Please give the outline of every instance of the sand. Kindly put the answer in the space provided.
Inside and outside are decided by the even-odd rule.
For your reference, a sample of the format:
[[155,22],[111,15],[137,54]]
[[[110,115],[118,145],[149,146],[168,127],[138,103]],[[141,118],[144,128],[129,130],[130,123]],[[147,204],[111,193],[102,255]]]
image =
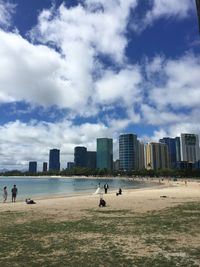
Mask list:
[[71,196],[42,199],[37,199],[35,205],[28,205],[24,202],[8,203],[0,203],[0,212],[18,211],[22,212],[31,211],[33,216],[40,217],[53,217],[57,220],[70,219],[76,219],[86,215],[88,209],[127,210],[132,212],[143,213],[149,211],[158,210],[177,205],[181,203],[195,201],[200,201],[200,181],[189,181],[186,185],[184,181],[173,182],[171,181],[166,181],[159,185],[149,188],[141,189],[135,189],[123,190],[122,195],[116,197],[116,192],[109,192],[103,195],[108,207],[102,208],[98,208],[99,200],[99,195],[90,194],[90,195]]

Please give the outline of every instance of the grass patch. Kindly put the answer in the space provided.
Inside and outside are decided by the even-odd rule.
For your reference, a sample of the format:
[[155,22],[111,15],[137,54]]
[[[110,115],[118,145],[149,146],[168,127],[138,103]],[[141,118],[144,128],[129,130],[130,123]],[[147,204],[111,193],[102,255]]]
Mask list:
[[45,267],[58,266],[60,267],[65,266],[105,266],[131,266],[142,267],[171,266],[192,267],[200,266],[200,203],[196,202],[182,205],[160,211],[141,214],[132,213],[127,210],[111,210],[107,209],[87,210],[88,216],[76,221],[69,221],[55,222],[54,218],[48,218],[32,220],[32,216],[31,212],[4,212],[0,214],[0,266],[8,267],[39,266]]

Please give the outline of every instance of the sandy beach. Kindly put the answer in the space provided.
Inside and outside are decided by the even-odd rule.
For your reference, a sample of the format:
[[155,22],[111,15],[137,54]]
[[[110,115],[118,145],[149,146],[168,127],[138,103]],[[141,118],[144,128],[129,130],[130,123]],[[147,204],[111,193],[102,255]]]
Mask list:
[[53,266],[67,266],[71,267],[78,266],[98,267],[127,266],[145,267],[164,266],[184,267],[193,266],[200,266],[199,247],[200,233],[200,181],[188,181],[186,185],[184,181],[165,181],[160,184],[157,178],[157,184],[144,188],[123,190],[122,195],[116,197],[116,192],[109,192],[103,196],[107,204],[107,207],[98,207],[100,195],[89,194],[41,199],[34,199],[36,204],[28,206],[25,202],[7,203],[0,203],[0,229],[1,233],[0,246],[0,263],[4,263],[3,266],[42,266],[46,267]]
[[[181,203],[195,201],[200,201],[200,181],[188,181],[186,185],[184,180],[175,182],[171,181],[166,181],[161,184],[152,188],[124,190],[122,195],[116,197],[116,192],[110,192],[103,196],[107,204],[106,210],[129,210],[132,212],[143,213],[154,210],[160,210],[165,208],[174,206]],[[53,216],[57,220],[79,218],[85,215],[87,209],[99,209],[98,205],[99,203],[99,195],[89,194],[87,195],[83,195],[67,197],[60,197],[44,199],[38,199],[36,205],[28,205],[24,202],[9,203],[0,203],[0,212],[11,211],[32,211],[32,216],[41,217]]]

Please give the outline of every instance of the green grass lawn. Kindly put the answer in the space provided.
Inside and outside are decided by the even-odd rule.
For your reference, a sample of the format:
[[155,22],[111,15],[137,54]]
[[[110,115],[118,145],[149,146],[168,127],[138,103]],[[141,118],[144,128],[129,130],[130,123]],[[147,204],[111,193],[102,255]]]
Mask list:
[[5,267],[9,266],[30,267],[34,266],[49,267],[53,266],[64,267],[72,266],[76,267],[83,266],[100,266],[104,267],[111,266],[120,266],[171,267],[176,266],[185,267],[200,266],[200,203],[190,203],[156,212],[151,212],[144,214],[132,213],[128,210],[110,210],[106,208],[102,208],[94,210],[87,210],[85,216],[80,220],[55,222],[55,218],[35,219],[28,220],[33,217],[31,212],[24,213],[20,212],[8,212],[0,213],[0,266]]

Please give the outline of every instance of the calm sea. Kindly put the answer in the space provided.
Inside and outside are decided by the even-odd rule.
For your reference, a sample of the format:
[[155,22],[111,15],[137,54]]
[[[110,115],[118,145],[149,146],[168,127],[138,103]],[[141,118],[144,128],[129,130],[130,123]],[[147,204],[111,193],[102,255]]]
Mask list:
[[122,190],[124,189],[148,187],[149,185],[148,183],[144,183],[139,181],[125,180],[115,179],[117,178],[109,179],[98,179],[76,178],[57,178],[47,177],[43,178],[31,177],[0,177],[0,187],[1,195],[3,195],[3,187],[7,185],[8,195],[8,201],[11,197],[11,189],[15,183],[18,189],[18,193],[17,200],[24,200],[27,198],[39,198],[55,196],[65,196],[82,194],[89,193],[89,194],[95,192],[97,188],[99,183],[102,190],[105,183],[108,183],[109,186],[109,190],[118,190],[121,186]]

